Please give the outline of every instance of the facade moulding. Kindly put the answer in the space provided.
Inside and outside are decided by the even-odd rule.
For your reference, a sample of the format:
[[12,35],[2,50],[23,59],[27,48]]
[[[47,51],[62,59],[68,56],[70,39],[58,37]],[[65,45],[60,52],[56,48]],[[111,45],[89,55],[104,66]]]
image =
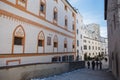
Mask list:
[[22,11],[35,17],[43,20],[51,24],[64,30],[75,35],[76,34],[72,31],[68,30],[65,28],[52,22],[47,20],[41,16],[35,14],[28,11],[28,10],[21,8],[14,4],[13,4],[6,0],[0,0],[3,2],[9,5],[18,9]]
[[18,54],[11,54],[13,53],[9,54],[0,54],[0,58],[4,58],[17,57],[24,57],[37,56],[41,56],[54,55],[59,55],[63,54],[68,55],[66,54],[70,55],[68,54],[73,54],[74,56],[75,52],[52,52],[50,53],[30,53]]
[[62,35],[66,36],[73,39],[75,38],[75,34],[74,36],[69,35],[59,31],[57,31],[53,29],[47,27],[41,24],[30,20],[19,16],[13,14],[3,10],[0,10],[0,16],[4,15],[2,16],[7,17],[9,17],[16,20],[28,23],[36,26],[41,27],[44,29],[55,32]]

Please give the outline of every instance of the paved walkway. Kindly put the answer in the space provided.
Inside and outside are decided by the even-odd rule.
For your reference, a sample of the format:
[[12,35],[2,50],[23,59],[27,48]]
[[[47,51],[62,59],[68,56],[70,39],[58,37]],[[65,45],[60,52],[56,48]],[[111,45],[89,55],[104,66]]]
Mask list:
[[67,73],[66,73],[59,75],[47,78],[41,79],[32,79],[35,80],[115,80],[112,74],[112,73],[107,70],[108,68],[108,63],[102,62],[104,63],[103,68],[105,69],[101,70],[96,70],[88,69],[84,68],[86,69],[81,69]]
[[35,80],[115,80],[112,74],[111,73],[111,72],[106,71],[108,70],[100,70],[102,71],[98,70],[94,70],[94,71],[90,69],[82,69],[78,70],[71,72],[59,75],[47,78],[41,79],[32,79]]

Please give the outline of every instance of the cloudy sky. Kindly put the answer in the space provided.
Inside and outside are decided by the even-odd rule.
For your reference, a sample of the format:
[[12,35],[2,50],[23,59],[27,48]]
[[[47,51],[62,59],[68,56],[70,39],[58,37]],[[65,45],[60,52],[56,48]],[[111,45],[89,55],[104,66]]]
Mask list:
[[96,23],[100,25],[101,32],[101,36],[106,37],[107,37],[107,28],[106,21],[104,19],[104,0],[68,0],[71,4],[72,6],[79,10],[80,14],[83,16],[83,20],[85,24],[94,23]]

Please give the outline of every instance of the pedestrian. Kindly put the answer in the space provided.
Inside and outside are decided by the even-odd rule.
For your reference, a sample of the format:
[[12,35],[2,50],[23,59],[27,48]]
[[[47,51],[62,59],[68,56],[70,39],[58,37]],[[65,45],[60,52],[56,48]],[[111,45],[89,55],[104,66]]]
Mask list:
[[100,61],[99,65],[100,63],[100,70],[102,70],[102,62]]
[[87,64],[89,70],[90,67],[90,62],[88,60]]
[[98,71],[98,65],[99,65],[98,61],[96,61],[96,68]]
[[95,67],[95,61],[93,59],[92,64],[92,68],[94,71]]

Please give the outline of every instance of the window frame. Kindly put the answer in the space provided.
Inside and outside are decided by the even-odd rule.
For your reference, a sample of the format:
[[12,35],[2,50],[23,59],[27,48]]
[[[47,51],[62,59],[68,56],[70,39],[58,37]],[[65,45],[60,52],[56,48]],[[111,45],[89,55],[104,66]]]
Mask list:
[[47,36],[47,45],[50,46],[51,46],[51,37],[49,36]]

